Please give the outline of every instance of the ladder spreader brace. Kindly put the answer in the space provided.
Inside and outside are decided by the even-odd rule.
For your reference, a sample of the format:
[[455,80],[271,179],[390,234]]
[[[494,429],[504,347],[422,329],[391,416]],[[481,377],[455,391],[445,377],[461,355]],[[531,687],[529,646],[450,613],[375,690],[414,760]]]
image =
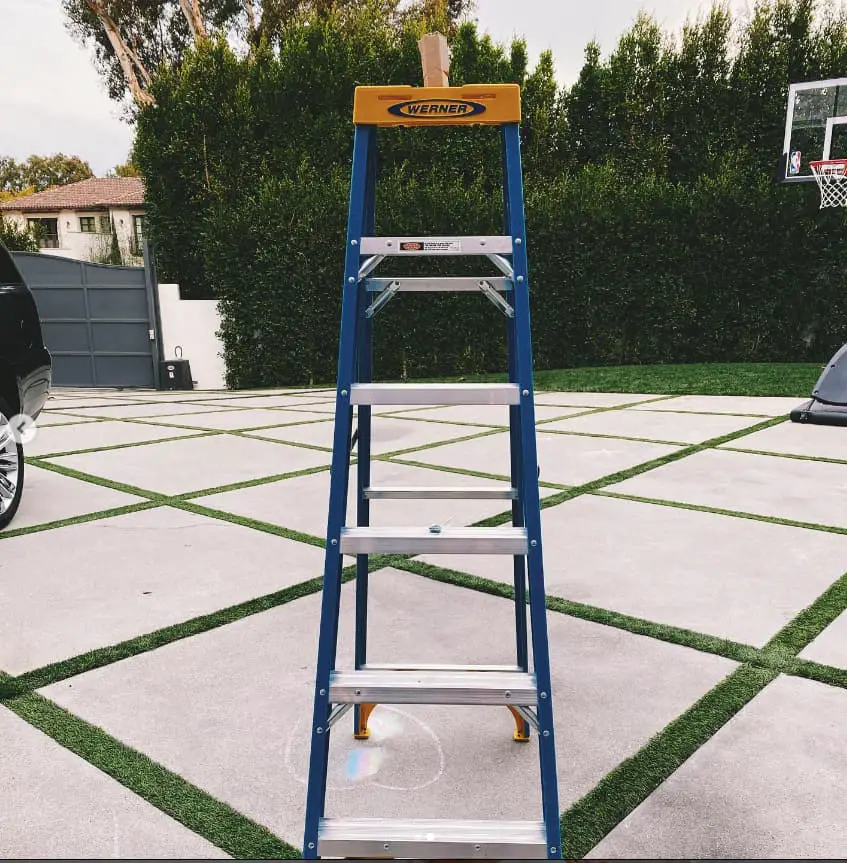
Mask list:
[[[521,94],[517,85],[485,85],[456,87],[357,87],[354,104],[355,130],[339,348],[335,421],[303,853],[303,857],[553,859],[562,855],[545,598],[534,405],[527,262],[519,130]],[[528,821],[347,819],[324,817],[330,730],[352,707],[355,739],[367,740],[370,713],[379,704],[500,705],[513,712],[516,741],[529,741],[532,727],[538,736],[542,806],[541,819]],[[367,661],[368,556],[383,553],[505,554],[514,559],[516,662],[510,666],[374,664]],[[503,236],[375,237],[376,132],[377,126],[498,125],[502,133],[504,231]],[[493,384],[373,384],[372,347],[374,314],[400,291],[479,291],[489,298],[505,316],[508,353],[508,383]],[[395,488],[370,485],[372,405],[500,404],[509,408],[511,489],[492,487]],[[413,528],[370,527],[370,501],[437,498],[511,500],[512,524],[495,528],[424,526]],[[381,278],[370,275],[387,256],[486,256],[503,275],[497,277]],[[343,554],[356,555],[356,630],[353,670],[336,669]],[[352,447],[357,444],[356,525],[345,525]],[[529,661],[527,607],[531,624],[532,670]],[[353,431],[353,410],[358,410],[356,435]]]

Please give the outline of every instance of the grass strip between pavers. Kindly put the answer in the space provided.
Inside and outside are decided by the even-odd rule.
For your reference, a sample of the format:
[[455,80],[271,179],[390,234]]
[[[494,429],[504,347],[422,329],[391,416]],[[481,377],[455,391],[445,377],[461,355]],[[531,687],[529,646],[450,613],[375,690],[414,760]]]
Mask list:
[[300,851],[277,837],[268,830],[190,783],[175,773],[36,693],[28,693],[5,702],[5,707],[64,747],[90,763],[172,818],[237,859],[301,859]]
[[59,528],[83,524],[94,521],[133,513],[155,508],[161,505],[158,501],[147,501],[79,515],[45,523],[14,529],[7,528],[0,532],[0,541]]
[[562,817],[563,853],[564,858],[579,859],[590,851],[698,749],[782,672],[818,680],[823,683],[847,684],[847,672],[796,659],[796,655],[826,629],[847,607],[847,575],[844,575],[778,632],[758,653],[765,667],[744,664],[654,737],[637,753],[617,766],[592,790],[567,810]]
[[757,513],[751,513],[738,510],[730,510],[703,504],[696,504],[665,499],[659,499],[611,491],[603,489],[598,489],[590,492],[596,496],[647,504],[731,517],[810,530],[845,535],[847,531],[846,527],[798,521],[777,516],[770,516]]
[[[554,596],[546,596],[546,606],[549,611],[622,630],[740,662],[758,663],[761,651],[754,646],[670,625],[653,622],[648,620]],[[457,571],[447,569],[417,560],[394,558],[390,566],[437,581],[508,599],[515,599],[512,585]]]
[[200,433],[138,441],[72,450],[42,453],[37,456],[31,456],[26,459],[28,463],[39,460],[102,452],[146,446],[162,443],[167,443],[185,440],[190,440],[222,433],[215,430]]
[[[781,672],[840,685],[847,672],[799,659],[795,656],[847,607],[847,575],[799,615],[762,649],[583,605],[555,597],[547,598],[551,610],[722,656],[744,664],[659,733],[635,755],[623,762],[562,816],[564,858],[581,858]],[[39,696],[32,689],[149,650],[320,590],[322,579],[314,579],[265,597],[30,672],[3,684],[7,707],[177,820],[237,858],[299,857],[299,852],[253,822],[103,732]],[[784,421],[780,416],[565,491],[545,499],[546,506],[592,491]],[[316,538],[138,489],[62,468],[58,472],[153,499],[142,507],[167,504],[313,543]],[[505,597],[512,595],[512,586],[394,556],[372,561],[374,570],[386,565]],[[345,581],[353,577],[353,566],[344,570]]]
[[622,762],[601,780],[598,785],[568,809],[562,816],[562,850],[564,859],[581,859],[633,811],[677,769],[770,683],[779,675],[776,671],[743,665],[706,694],[690,708],[670,723],[633,756]]
[[[26,672],[16,677],[0,675],[0,702],[101,667],[151,651],[168,644],[218,628],[249,616],[281,606],[301,597],[320,592],[322,585],[322,577],[317,577],[264,596],[247,601],[106,647],[100,648]],[[346,583],[355,577],[355,564],[342,569],[342,581]],[[387,564],[384,558],[375,558],[369,566],[370,571],[382,568]]]
[[[541,510],[552,507],[582,495],[601,491],[607,486],[615,484],[703,451],[716,447],[725,442],[784,422],[784,418],[780,417],[765,420],[740,430],[707,441],[700,444],[694,444],[651,460],[580,485],[568,488],[556,494],[541,498]],[[511,511],[507,511],[474,523],[474,526],[492,527],[501,525],[512,519]]]

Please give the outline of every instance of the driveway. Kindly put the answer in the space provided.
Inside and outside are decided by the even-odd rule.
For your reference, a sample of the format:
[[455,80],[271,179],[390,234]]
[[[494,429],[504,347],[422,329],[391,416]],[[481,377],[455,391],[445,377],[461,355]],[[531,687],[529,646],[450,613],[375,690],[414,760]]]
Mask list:
[[[15,523],[0,536],[0,855],[7,857],[295,857],[301,844],[334,406],[333,391],[182,392],[59,390],[52,397],[28,451],[27,492]],[[564,850],[568,857],[841,857],[847,825],[847,433],[785,421],[796,399],[543,392],[536,394],[547,588]],[[326,812],[335,816],[537,819],[540,808],[535,744],[514,744],[509,713],[498,708],[378,707],[369,742],[355,742],[343,719],[333,737]],[[499,557],[435,556],[393,560],[371,576],[370,661],[504,663],[513,662],[512,561]],[[505,408],[486,407],[393,408],[375,409],[373,482],[388,486],[457,484],[506,481],[509,463]],[[473,524],[500,514],[497,500],[373,502],[374,525]],[[344,586],[339,665],[352,665],[353,583]]]

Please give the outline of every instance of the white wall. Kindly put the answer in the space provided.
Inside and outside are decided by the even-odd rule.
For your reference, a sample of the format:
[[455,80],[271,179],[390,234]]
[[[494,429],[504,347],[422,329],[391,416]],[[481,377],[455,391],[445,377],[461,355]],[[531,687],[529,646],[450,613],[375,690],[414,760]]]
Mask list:
[[25,228],[29,218],[56,218],[59,237],[59,248],[44,248],[41,252],[61,257],[90,261],[99,254],[108,253],[111,248],[111,233],[90,233],[80,231],[79,216],[94,216],[99,231],[99,219],[101,215],[109,216],[114,223],[117,237],[126,265],[131,266],[141,265],[142,257],[132,255],[133,227],[133,215],[143,214],[143,210],[137,209],[130,210],[113,208],[108,211],[87,211],[65,210],[47,213],[11,211],[3,214]]
[[182,358],[189,360],[193,380],[197,389],[225,389],[225,368],[222,356],[222,345],[216,334],[221,324],[216,300],[180,300],[179,286],[175,284],[158,285],[162,331],[161,338],[166,360],[177,358],[175,349],[178,345],[182,347]]

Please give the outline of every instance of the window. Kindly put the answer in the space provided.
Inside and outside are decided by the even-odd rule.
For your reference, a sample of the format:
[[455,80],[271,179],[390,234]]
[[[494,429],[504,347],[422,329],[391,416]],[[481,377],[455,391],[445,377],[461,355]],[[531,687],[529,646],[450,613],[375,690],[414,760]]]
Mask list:
[[133,237],[134,253],[139,256],[142,252],[143,242],[146,225],[146,217],[142,215],[133,215]]
[[111,233],[111,223],[109,215],[102,215],[99,217],[100,231],[102,233]]
[[33,218],[28,220],[29,225],[32,229],[36,237],[41,248],[59,248],[58,223],[58,218]]
[[95,216],[84,216],[79,218],[80,227],[80,231],[84,233],[96,233],[95,220]]

